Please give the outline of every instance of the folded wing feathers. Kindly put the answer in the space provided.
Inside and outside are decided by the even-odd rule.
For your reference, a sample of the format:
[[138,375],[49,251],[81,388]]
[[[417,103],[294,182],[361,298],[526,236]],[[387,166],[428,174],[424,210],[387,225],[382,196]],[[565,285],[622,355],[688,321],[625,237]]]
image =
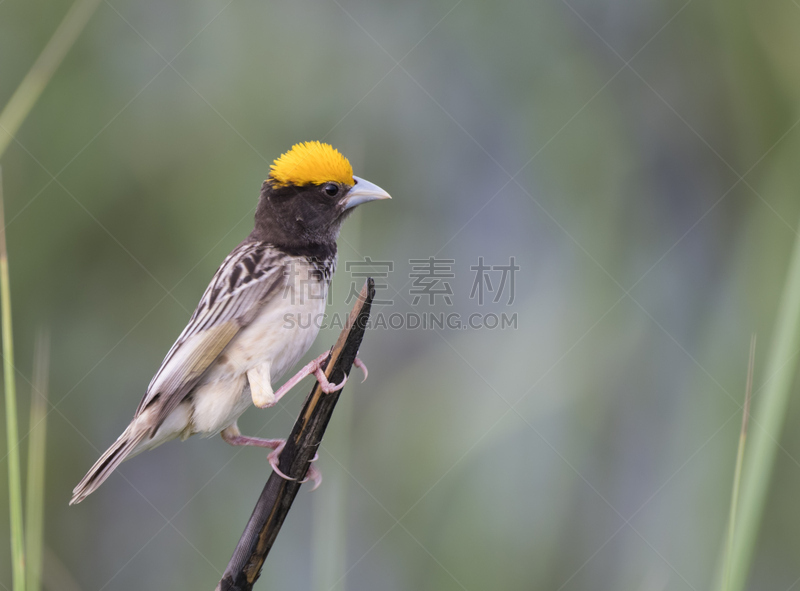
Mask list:
[[189,394],[203,374],[238,332],[242,328],[251,322],[264,302],[275,294],[284,284],[288,262],[286,256],[263,242],[245,242],[234,250],[223,262],[209,285],[188,324],[168,353],[151,382],[136,412],[137,417],[154,401],[159,400],[159,408],[155,415],[156,419],[152,432],[160,425],[169,413]]

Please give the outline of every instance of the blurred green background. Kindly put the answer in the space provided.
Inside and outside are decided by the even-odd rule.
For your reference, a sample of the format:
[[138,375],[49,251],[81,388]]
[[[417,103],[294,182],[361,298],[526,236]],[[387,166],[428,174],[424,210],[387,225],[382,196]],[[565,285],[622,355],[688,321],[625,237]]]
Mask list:
[[[394,201],[362,207],[344,226],[330,312],[345,313],[351,284],[363,281],[345,270],[346,261],[393,262],[374,313],[517,314],[517,329],[377,329],[368,333],[361,354],[371,371],[369,382],[349,383],[321,450],[322,488],[301,493],[266,564],[259,588],[333,590],[707,589],[712,586],[724,540],[751,332],[759,334],[754,396],[767,378],[761,370],[798,221],[798,65],[800,5],[792,0],[639,2],[624,0],[489,3],[472,0],[402,3],[344,0],[287,2],[112,0],[102,3],[2,159],[23,435],[36,329],[48,325],[52,334],[51,408],[48,435],[45,582],[51,590],[211,589],[220,577],[269,471],[264,451],[230,448],[218,438],[171,443],[124,464],[99,491],[77,507],[66,507],[72,487],[127,424],[154,371],[185,323],[219,262],[250,232],[258,191],[272,160],[298,141],[329,141],[351,159],[356,173],[390,191]],[[791,402],[750,580],[751,589],[789,589],[800,580],[800,408]],[[0,0],[0,104],[5,104],[65,13],[70,2]],[[452,259],[452,305],[424,298],[413,307],[412,259]],[[273,410],[249,410],[239,423],[245,434],[285,438],[310,384],[309,380]],[[479,256],[489,265],[517,264],[513,302],[470,299]],[[0,588],[10,588],[9,542],[0,535]],[[339,328],[323,330],[307,358],[331,346]],[[7,507],[6,465],[0,469],[0,507]],[[0,531],[8,532],[8,513],[0,510]]]

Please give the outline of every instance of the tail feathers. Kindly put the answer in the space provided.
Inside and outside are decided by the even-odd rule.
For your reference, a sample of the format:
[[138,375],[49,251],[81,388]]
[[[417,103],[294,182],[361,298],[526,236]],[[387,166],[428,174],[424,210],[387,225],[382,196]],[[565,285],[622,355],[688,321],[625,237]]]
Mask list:
[[111,474],[121,462],[128,458],[147,433],[147,429],[136,428],[132,423],[117,440],[97,461],[74,489],[70,505],[79,503],[98,488]]

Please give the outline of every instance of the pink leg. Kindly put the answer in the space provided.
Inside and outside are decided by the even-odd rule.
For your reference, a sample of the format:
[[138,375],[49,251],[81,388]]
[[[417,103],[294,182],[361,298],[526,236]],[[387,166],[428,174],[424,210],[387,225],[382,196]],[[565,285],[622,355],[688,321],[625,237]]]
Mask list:
[[309,375],[314,375],[318,380],[324,393],[328,393],[336,391],[342,388],[346,380],[337,385],[329,383],[319,364],[330,356],[328,351],[310,362],[305,366],[296,374],[281,386],[275,393],[276,400],[279,399],[304,378]]
[[233,428],[229,427],[221,432],[223,440],[233,446],[253,446],[269,448],[275,450],[281,447],[285,444],[285,440],[279,439],[266,439],[244,436],[239,433],[237,428]]
[[[222,439],[231,445],[238,446],[253,446],[269,448],[273,450],[268,456],[268,460],[272,468],[278,475],[287,480],[296,480],[287,476],[279,469],[278,464],[280,454],[286,444],[286,440],[280,439],[265,439],[240,435],[238,428],[235,424],[221,431]],[[322,478],[320,471],[313,465],[309,467],[306,477],[302,482],[303,483],[313,479],[314,485],[311,490],[315,490],[320,485]],[[318,453],[311,461],[316,461],[318,458]]]
[[276,400],[278,400],[305,377],[314,374],[319,368],[321,362],[329,356],[329,352],[326,352],[315,359],[306,365],[296,374],[282,385],[275,393]]
[[[306,365],[296,374],[281,386],[275,393],[275,399],[278,400],[283,397],[286,393],[304,378],[310,375],[314,375],[317,379],[323,392],[330,393],[340,390],[345,384],[347,380],[347,375],[340,384],[333,384],[328,381],[321,367],[321,363],[329,357],[330,352],[325,352]],[[364,369],[363,363],[359,361],[355,364]]]

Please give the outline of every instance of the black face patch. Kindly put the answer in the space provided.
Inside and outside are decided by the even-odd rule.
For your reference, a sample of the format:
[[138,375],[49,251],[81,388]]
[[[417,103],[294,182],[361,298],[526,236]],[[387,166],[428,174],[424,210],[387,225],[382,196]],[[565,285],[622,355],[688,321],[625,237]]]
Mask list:
[[[287,253],[312,255],[322,259],[335,255],[336,249],[335,243],[342,223],[346,217],[343,202],[345,196],[349,190],[349,186],[331,182],[319,185],[289,186],[276,188],[268,181],[264,182],[255,218],[256,224],[251,237],[280,247]],[[336,188],[336,196],[328,194]]]

